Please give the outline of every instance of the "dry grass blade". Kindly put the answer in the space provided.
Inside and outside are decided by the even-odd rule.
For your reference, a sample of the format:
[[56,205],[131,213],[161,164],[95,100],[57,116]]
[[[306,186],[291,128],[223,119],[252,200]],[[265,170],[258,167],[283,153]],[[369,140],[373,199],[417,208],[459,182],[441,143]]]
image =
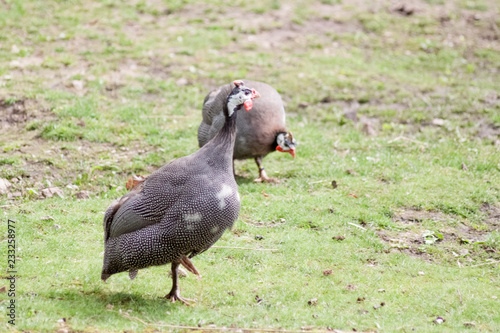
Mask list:
[[239,247],[221,246],[213,246],[210,248],[219,248],[236,249],[248,250],[257,251],[279,251],[279,249],[265,249],[251,248]]
[[139,318],[131,316],[127,313],[118,313],[123,317],[127,319],[134,320],[140,322],[146,326],[161,327],[165,327],[175,329],[193,330],[212,331],[230,331],[228,332],[234,331],[243,332],[247,331],[256,332],[282,332],[289,333],[300,332],[304,332],[297,330],[288,330],[276,328],[267,329],[265,328],[238,328],[216,327],[202,327],[192,326],[176,325],[156,323],[149,323]]

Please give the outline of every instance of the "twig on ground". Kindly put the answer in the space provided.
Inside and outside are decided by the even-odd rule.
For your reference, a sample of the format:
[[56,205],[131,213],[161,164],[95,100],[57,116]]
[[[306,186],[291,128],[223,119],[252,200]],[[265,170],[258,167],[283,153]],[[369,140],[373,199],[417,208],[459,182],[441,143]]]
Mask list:
[[491,261],[493,262],[479,264],[475,265],[468,266],[471,267],[475,267],[487,265],[498,263],[500,263],[500,261]]
[[309,182],[309,184],[314,184],[328,181],[326,180],[321,180],[319,181]]
[[461,267],[462,269],[462,266],[459,260],[460,259],[457,259],[457,263],[460,269]]
[[367,229],[361,226],[354,223],[348,222],[348,224],[352,225],[366,231]]
[[279,251],[279,249],[265,249],[251,248],[239,247],[221,246],[212,246],[212,248],[220,248],[237,249],[251,250],[258,251]]
[[460,304],[464,305],[463,304],[462,296],[459,290],[457,288],[457,292],[459,296]]

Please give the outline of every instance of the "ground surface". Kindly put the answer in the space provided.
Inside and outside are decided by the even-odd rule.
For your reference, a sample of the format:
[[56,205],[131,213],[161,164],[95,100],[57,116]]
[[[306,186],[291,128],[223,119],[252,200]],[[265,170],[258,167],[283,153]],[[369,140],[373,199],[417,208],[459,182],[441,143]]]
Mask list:
[[[177,327],[286,329],[290,330],[401,331],[500,331],[499,277],[500,247],[500,22],[498,2],[491,0],[469,1],[258,1],[34,1],[8,0],[0,2],[0,204],[2,211],[2,244],[7,249],[7,219],[16,220],[16,327],[9,324],[6,315],[9,293],[0,292],[1,324],[4,329],[24,331],[138,331],[171,330]],[[149,174],[168,161],[197,151],[196,129],[201,120],[201,103],[208,90],[237,78],[265,81],[280,91],[286,104],[288,126],[299,142],[296,159],[275,152],[263,160],[269,175],[281,179],[278,185],[252,183],[258,172],[252,160],[236,163],[242,210],[233,230],[225,234],[216,247],[193,260],[204,277],[200,282],[190,276],[180,281],[183,295],[199,299],[194,308],[170,303],[162,297],[171,289],[166,266],[142,270],[133,282],[121,273],[103,284],[99,279],[102,262],[102,217],[112,200],[126,193],[125,182],[132,174]],[[2,277],[8,277],[7,259],[2,262]]]

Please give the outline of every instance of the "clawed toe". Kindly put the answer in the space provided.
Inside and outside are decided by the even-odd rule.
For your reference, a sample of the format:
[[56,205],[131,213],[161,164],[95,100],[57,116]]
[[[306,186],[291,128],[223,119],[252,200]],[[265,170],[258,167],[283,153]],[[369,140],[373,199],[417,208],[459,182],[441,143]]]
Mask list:
[[261,183],[279,183],[281,182],[277,179],[272,177],[260,177],[256,179],[255,178],[254,182]]
[[198,301],[195,299],[184,298],[180,296],[180,292],[178,291],[174,292],[171,292],[164,297],[171,300],[170,301],[173,303],[178,300],[185,304],[185,305],[190,306],[191,304],[190,302],[196,303]]

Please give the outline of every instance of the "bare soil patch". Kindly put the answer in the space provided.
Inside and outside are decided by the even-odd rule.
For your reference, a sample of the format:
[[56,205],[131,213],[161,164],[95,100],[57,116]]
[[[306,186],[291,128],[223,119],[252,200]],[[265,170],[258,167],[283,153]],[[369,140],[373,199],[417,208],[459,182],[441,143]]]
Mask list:
[[41,106],[37,100],[29,99],[21,99],[17,100],[0,100],[0,129],[6,129],[12,127],[23,127],[28,122],[35,119],[49,119],[54,117],[50,110]]
[[[475,255],[481,255],[496,259],[500,257],[500,253],[494,249],[489,248],[484,242],[490,232],[499,229],[500,221],[500,209],[485,202],[480,209],[485,215],[483,222],[488,228],[476,229],[459,221],[455,216],[449,215],[436,211],[417,210],[413,208],[407,208],[398,213],[393,216],[393,220],[400,228],[400,230],[380,230],[377,232],[380,239],[391,246],[391,250],[400,251],[419,258],[430,261],[436,261],[436,251],[431,251],[427,248],[425,235],[428,230],[423,224],[424,221],[429,220],[439,223],[440,227],[435,232],[436,237],[431,245],[442,252],[451,254],[455,257],[462,257],[470,262]],[[481,246],[473,246],[478,243]]]

